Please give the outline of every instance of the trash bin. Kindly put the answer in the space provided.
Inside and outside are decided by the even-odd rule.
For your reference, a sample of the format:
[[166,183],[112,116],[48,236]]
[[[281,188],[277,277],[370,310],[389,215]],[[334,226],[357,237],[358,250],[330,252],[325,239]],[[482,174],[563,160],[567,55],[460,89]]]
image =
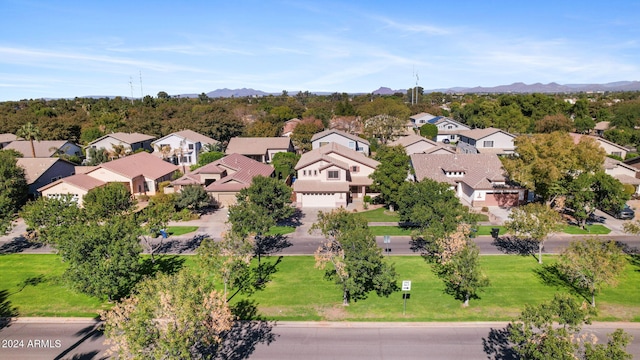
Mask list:
[[491,236],[495,239],[497,239],[498,238],[500,229],[498,228],[492,228],[491,231]]

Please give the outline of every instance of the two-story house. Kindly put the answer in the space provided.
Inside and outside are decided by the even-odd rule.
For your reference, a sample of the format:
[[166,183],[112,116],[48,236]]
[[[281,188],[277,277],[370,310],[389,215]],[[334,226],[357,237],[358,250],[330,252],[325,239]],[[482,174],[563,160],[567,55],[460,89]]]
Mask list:
[[220,143],[216,140],[188,129],[169,134],[151,142],[151,145],[154,150],[153,154],[169,161],[176,165],[180,166],[184,165],[189,166],[197,163],[199,155],[203,148],[207,145],[213,146]]
[[403,146],[407,155],[410,155],[416,153],[455,153],[455,150],[448,146],[442,146],[442,144],[439,144],[434,141],[427,139],[419,135],[407,135],[409,136],[400,137],[396,140],[389,143],[388,146]]
[[235,137],[230,139],[225,152],[228,155],[236,153],[266,164],[271,162],[274,155],[280,152],[295,152],[293,144],[290,138],[286,137]]
[[82,156],[82,148],[76,144],[65,140],[47,140],[33,141],[33,149],[31,146],[31,141],[23,140],[15,140],[7,144],[4,148],[6,150],[14,150],[22,154],[24,158],[33,158],[33,150],[35,151],[35,158],[47,158],[66,155],[80,157]]
[[479,129],[475,129],[462,132],[459,135],[459,140],[457,144],[458,151],[462,153],[475,154],[480,153],[499,154],[497,155],[511,154],[515,152],[515,145],[514,141],[516,136],[500,129],[489,127],[491,128]]
[[361,198],[369,193],[369,187],[372,183],[370,176],[380,163],[369,158],[362,153],[334,142],[330,142],[320,147],[312,150],[302,155],[295,168],[298,176],[293,184],[293,190],[296,197],[296,205],[303,208],[316,207],[326,207],[335,208],[348,205],[353,198]]
[[336,143],[355,151],[360,152],[368,156],[370,153],[370,143],[366,140],[355,135],[336,129],[330,129],[314,134],[311,139],[312,145],[312,149],[317,149],[329,143]]

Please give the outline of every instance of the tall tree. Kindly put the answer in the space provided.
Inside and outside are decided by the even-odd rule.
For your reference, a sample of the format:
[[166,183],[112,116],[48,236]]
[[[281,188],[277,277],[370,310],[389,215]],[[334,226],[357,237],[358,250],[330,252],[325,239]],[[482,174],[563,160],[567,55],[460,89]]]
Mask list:
[[313,135],[323,130],[324,126],[320,120],[312,119],[305,119],[295,127],[291,136],[291,140],[299,152],[303,153],[308,151],[312,149],[311,139]]
[[365,299],[370,291],[374,291],[380,296],[388,296],[393,292],[398,290],[397,277],[394,266],[385,261],[380,248],[376,245],[375,238],[368,227],[366,219],[358,215],[350,213],[341,208],[330,212],[319,212],[317,221],[310,227],[310,232],[319,231],[324,235],[326,240],[315,252],[316,268],[325,269],[325,275],[328,279],[332,279],[341,287],[343,295],[343,305],[348,306],[349,302]]
[[263,210],[277,222],[288,219],[294,214],[295,210],[291,205],[291,188],[287,186],[284,182],[274,178],[261,176],[257,176],[253,178],[250,186],[241,190],[237,196],[238,204],[249,202],[256,205]]
[[30,122],[25,124],[17,131],[16,136],[30,142],[31,149],[33,158],[36,158],[36,154],[34,145],[34,141],[40,141],[40,132],[38,128]]
[[209,238],[204,240],[197,250],[201,267],[216,277],[224,286],[224,297],[227,299],[228,290],[236,288],[239,291],[245,291],[250,289],[250,263],[254,253],[254,244],[247,238],[233,232],[225,233],[221,241],[215,241]]
[[112,309],[100,314],[105,323],[105,336],[112,352],[117,353],[120,358],[131,359],[181,359],[212,358],[223,339],[223,334],[231,329],[234,319],[226,300],[215,289],[213,283],[201,273],[184,269],[176,274],[170,275],[159,274],[157,277],[148,279],[139,284],[134,295],[115,305]]
[[75,224],[59,234],[58,247],[63,260],[69,264],[63,276],[69,280],[73,287],[84,293],[104,299],[116,300],[128,295],[131,289],[140,278],[140,258],[141,248],[139,240],[140,230],[138,223],[130,217],[115,216],[102,222],[83,223]]
[[[581,334],[582,326],[591,323],[592,310],[586,308],[567,295],[556,294],[553,300],[535,306],[527,304],[517,320],[510,323],[506,328],[508,346],[520,357],[524,359],[569,359],[632,359],[631,355],[627,353],[625,349],[629,342],[630,338],[622,329],[618,329],[610,335],[610,341],[606,344],[593,345],[598,339],[591,333]],[[602,357],[604,354],[615,354],[615,357]]]
[[95,188],[89,191],[83,198],[83,205],[86,213],[90,219],[100,220],[107,219],[113,216],[129,213],[134,210],[137,202],[132,196],[127,188],[121,183],[109,183],[104,186]]
[[0,234],[4,234],[11,230],[13,221],[19,210],[26,201],[28,192],[28,186],[24,169],[17,164],[17,159],[14,153],[0,149]]
[[391,207],[397,207],[398,199],[397,199],[400,187],[406,180],[409,174],[411,168],[410,163],[410,159],[402,146],[398,145],[393,147],[381,146],[376,153],[375,159],[381,163],[370,176],[373,181],[372,189],[380,193],[379,195],[384,203]]
[[276,178],[282,180],[286,179],[290,176],[295,176],[296,174],[295,167],[300,158],[300,155],[290,152],[279,152],[273,155],[272,164],[274,167]]
[[489,279],[480,271],[479,250],[476,244],[468,238],[462,249],[454,253],[447,261],[443,261],[436,263],[434,269],[436,273],[445,283],[445,293],[452,295],[456,299],[462,301],[464,307],[468,307],[470,299],[474,298],[478,298],[478,293],[485,287],[489,285]]
[[380,143],[384,144],[398,136],[406,133],[407,123],[406,118],[400,118],[385,114],[384,114],[366,118],[363,122],[363,132],[366,137],[378,139]]
[[211,204],[211,199],[207,192],[201,185],[190,185],[182,187],[181,192],[177,195],[175,200],[175,204],[178,209],[187,209],[193,212],[198,212]]
[[51,198],[47,197],[41,197],[33,201],[29,202],[21,209],[20,214],[24,221],[30,234],[30,239],[33,241],[46,244],[50,244],[56,247],[57,242],[61,238],[60,233],[65,231],[70,227],[79,223],[84,223],[85,219],[84,211],[78,207],[77,202],[73,200],[71,194],[63,196]]
[[559,230],[561,218],[559,213],[549,207],[548,205],[539,203],[530,203],[513,209],[509,215],[509,219],[504,224],[507,231],[513,234],[519,239],[524,238],[535,240],[538,244],[538,262],[542,264],[542,251],[544,243],[549,235]]
[[619,276],[625,268],[626,262],[624,254],[617,244],[613,241],[604,241],[594,238],[589,238],[584,240],[571,242],[568,248],[563,251],[559,260],[559,268],[569,281],[577,288],[586,291],[591,297],[591,306],[595,308],[595,295],[605,286],[615,286]]

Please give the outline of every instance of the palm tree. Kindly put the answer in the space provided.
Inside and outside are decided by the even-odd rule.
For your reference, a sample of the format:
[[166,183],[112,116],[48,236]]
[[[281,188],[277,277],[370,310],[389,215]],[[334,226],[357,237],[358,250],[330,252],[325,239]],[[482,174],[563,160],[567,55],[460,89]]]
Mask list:
[[30,141],[31,148],[32,152],[32,157],[36,159],[36,154],[34,145],[33,141],[40,141],[40,132],[38,128],[34,126],[30,121],[20,128],[17,132],[17,136],[26,140]]

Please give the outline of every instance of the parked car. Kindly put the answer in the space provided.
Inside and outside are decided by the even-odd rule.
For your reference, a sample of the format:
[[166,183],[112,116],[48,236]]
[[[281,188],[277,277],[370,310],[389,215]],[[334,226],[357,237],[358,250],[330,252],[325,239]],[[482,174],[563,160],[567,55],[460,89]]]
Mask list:
[[625,220],[630,219],[634,219],[635,215],[634,211],[629,205],[625,204],[623,208],[618,211],[612,210],[604,210],[606,213],[618,219],[622,219]]

